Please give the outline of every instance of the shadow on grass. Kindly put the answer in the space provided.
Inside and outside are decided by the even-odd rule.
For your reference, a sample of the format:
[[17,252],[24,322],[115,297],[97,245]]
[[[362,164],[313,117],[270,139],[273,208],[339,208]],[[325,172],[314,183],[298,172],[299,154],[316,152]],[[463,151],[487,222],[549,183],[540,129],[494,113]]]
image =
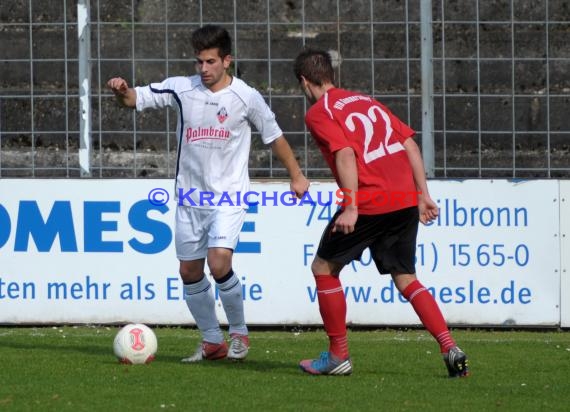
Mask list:
[[292,374],[296,374],[300,372],[296,361],[283,361],[260,359],[256,359],[252,356],[242,361],[234,361],[226,359],[211,361],[202,361],[195,364],[183,364],[180,361],[183,356],[170,354],[162,354],[158,353],[154,363],[165,363],[178,365],[182,368],[224,369],[230,369],[238,371],[263,372],[269,372],[279,370],[282,372],[288,372]]
[[[225,359],[213,361],[203,361],[196,364],[184,364],[180,362],[184,354],[175,355],[170,353],[164,354],[159,351],[153,363],[158,365],[165,363],[180,366],[181,368],[226,369],[230,369],[238,371],[273,372],[278,371],[290,374],[296,374],[300,373],[297,362],[293,361],[289,362],[285,361],[254,359],[251,357],[243,361],[233,361]],[[47,342],[43,342],[37,339],[27,342],[4,341],[0,338],[0,345],[4,350],[8,349],[12,349],[20,351],[32,351],[37,354],[40,351],[53,352],[58,353],[73,352],[90,356],[97,357],[104,356],[108,358],[100,363],[109,364],[117,363],[113,355],[112,348],[112,342],[107,345],[101,345],[70,343],[63,338],[61,343]]]

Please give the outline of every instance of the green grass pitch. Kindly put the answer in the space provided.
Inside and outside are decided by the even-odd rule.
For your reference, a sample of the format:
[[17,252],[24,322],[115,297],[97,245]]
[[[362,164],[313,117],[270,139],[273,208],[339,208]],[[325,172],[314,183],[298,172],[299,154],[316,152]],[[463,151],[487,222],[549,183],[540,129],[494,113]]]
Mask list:
[[328,346],[323,330],[286,329],[266,331],[252,330],[250,355],[244,362],[212,361],[191,365],[179,363],[180,358],[191,354],[200,340],[196,329],[170,327],[154,328],[158,341],[157,359],[149,365],[121,365],[113,356],[112,343],[119,326],[0,327],[0,410],[15,411],[368,411],[570,411],[570,333],[566,331],[501,331],[456,329],[452,332],[460,346],[469,355],[471,376],[461,379],[449,379],[434,339],[424,330],[400,330],[350,331],[349,341],[354,367],[354,375],[336,377],[304,375],[297,366],[299,359],[315,357]]

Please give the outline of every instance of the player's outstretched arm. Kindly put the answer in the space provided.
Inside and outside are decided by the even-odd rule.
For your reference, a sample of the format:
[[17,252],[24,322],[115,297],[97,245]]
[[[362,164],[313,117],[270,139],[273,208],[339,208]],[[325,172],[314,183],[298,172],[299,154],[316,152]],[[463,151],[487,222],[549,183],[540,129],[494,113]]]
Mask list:
[[304,175],[298,163],[290,146],[284,136],[281,136],[273,141],[271,145],[273,151],[277,157],[283,164],[287,170],[291,180],[290,188],[294,192],[298,198],[302,197],[304,193],[308,191],[310,183],[309,182]]
[[136,92],[134,88],[129,88],[127,81],[120,77],[115,77],[108,80],[107,85],[115,95],[119,103],[124,106],[132,108],[136,108]]

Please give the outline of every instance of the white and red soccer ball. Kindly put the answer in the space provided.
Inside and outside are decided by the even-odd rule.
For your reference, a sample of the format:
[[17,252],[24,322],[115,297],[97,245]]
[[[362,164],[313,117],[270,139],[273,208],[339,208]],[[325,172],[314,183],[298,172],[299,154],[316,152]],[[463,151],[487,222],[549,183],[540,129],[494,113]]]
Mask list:
[[153,331],[147,326],[143,324],[128,324],[119,330],[115,337],[113,347],[115,355],[121,363],[130,364],[147,364],[154,360],[157,349],[157,338]]

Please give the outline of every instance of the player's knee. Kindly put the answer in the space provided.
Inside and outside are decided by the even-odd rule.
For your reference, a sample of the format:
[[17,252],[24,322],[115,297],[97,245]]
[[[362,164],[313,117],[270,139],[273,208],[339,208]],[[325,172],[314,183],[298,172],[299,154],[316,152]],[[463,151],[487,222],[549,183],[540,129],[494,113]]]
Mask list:
[[231,267],[231,265],[209,265],[210,272],[214,278],[218,279],[226,275],[230,271]]
[[232,268],[232,264],[231,259],[217,258],[219,259],[213,259],[208,262],[208,267],[211,273],[215,278],[219,278],[226,275]]
[[313,275],[315,275],[321,273],[319,270],[321,267],[321,266],[317,261],[317,259],[314,259],[311,265],[311,270]]
[[216,278],[224,276],[231,270],[232,266],[232,255],[231,251],[225,249],[221,249],[211,249],[208,254],[208,266],[211,274]]
[[417,280],[417,278],[415,274],[392,273],[391,275],[395,285],[399,292],[402,293],[410,284],[416,280]]
[[179,273],[181,278],[184,283],[191,283],[199,281],[204,275],[203,267],[196,267],[192,265],[185,264],[181,263],[179,270]]
[[338,276],[342,269],[343,265],[337,264],[326,260],[316,256],[311,265],[311,270],[314,276],[319,275],[331,275]]

